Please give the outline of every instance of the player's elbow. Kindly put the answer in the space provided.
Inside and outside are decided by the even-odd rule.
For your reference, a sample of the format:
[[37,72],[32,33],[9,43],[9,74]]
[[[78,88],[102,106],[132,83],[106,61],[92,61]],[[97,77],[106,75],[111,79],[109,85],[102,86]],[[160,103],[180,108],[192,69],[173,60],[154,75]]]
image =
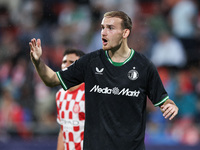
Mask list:
[[49,82],[44,82],[45,85],[49,87],[54,87],[54,84]]
[[50,81],[52,82],[44,82],[45,85],[49,87],[54,87],[60,85],[58,83],[54,82]]
[[[49,78],[47,77],[47,78],[45,78],[45,80],[43,80],[44,84],[49,87],[54,87],[60,85],[60,82],[56,74],[55,74],[52,77]],[[44,79],[44,78],[43,79]]]

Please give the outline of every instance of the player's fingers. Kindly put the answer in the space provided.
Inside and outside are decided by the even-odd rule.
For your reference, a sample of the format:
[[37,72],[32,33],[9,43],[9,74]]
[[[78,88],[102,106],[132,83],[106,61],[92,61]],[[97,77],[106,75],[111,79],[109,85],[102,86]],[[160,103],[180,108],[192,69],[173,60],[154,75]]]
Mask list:
[[167,118],[173,114],[174,113],[174,109],[169,110],[171,111],[167,111],[169,112],[165,114],[164,117]]
[[41,45],[41,40],[39,39],[37,39],[37,46],[40,47]]
[[166,111],[169,106],[167,103],[166,105],[162,105],[161,108],[163,111]]
[[33,48],[32,42],[29,42],[29,45],[32,52]]
[[170,116],[171,114],[172,112],[173,114],[173,109],[174,108],[170,107],[168,109],[164,111],[163,116],[166,118]]
[[169,106],[168,104],[161,109],[164,111],[163,116],[164,116],[169,113],[172,109],[174,107],[170,107],[170,104]]
[[171,120],[178,114],[178,111],[176,111],[171,115],[172,116],[168,119]]
[[31,41],[32,45],[35,46],[36,46],[36,39],[34,37]]

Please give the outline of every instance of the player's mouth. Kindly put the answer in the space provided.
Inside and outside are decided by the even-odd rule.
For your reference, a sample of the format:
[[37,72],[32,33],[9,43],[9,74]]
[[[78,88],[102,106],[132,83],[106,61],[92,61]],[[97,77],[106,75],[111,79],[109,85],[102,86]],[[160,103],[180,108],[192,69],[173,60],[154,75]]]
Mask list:
[[102,42],[104,46],[107,45],[108,41],[107,39],[103,38],[102,37]]

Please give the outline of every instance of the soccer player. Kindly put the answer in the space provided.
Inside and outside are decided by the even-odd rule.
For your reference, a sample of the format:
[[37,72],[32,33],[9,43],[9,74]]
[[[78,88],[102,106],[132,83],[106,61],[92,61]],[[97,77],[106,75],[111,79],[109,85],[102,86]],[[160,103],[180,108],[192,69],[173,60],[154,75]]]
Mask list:
[[64,90],[66,90],[85,81],[85,119],[84,142],[84,150],[144,150],[145,148],[144,140],[146,119],[146,109],[147,95],[155,106],[159,106],[165,118],[173,119],[178,114],[178,108],[168,95],[164,88],[156,68],[149,60],[139,53],[128,46],[127,39],[130,34],[132,27],[132,22],[129,16],[121,11],[112,11],[104,14],[101,24],[101,32],[103,48],[94,52],[85,55],[78,60],[66,70],[55,72],[46,65],[41,59],[42,51],[41,44],[41,40],[33,38],[29,44],[30,46],[30,53],[32,61],[42,80],[48,86],[53,87],[61,84]]
[[[84,91],[85,87],[84,83],[79,84],[79,85],[72,87],[66,91],[61,88],[56,94],[57,114],[57,120],[61,127],[58,138],[57,149],[58,150],[73,150],[71,149],[82,150],[83,148],[83,137],[84,131],[85,111],[85,93]],[[68,68],[68,67],[82,56],[85,54],[81,51],[77,49],[67,49],[64,53],[62,61],[61,69],[64,70]]]

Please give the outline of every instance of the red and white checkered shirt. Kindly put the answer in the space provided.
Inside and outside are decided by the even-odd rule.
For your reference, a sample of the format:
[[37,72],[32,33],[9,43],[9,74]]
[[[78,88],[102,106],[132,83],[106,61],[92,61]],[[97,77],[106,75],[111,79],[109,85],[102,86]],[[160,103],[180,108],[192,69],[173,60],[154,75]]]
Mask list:
[[65,91],[61,88],[56,94],[57,115],[57,122],[60,124],[63,131],[63,137],[65,148],[65,150],[82,150],[83,148],[84,127],[85,119],[85,85],[84,83],[79,86],[79,88],[73,91]]

